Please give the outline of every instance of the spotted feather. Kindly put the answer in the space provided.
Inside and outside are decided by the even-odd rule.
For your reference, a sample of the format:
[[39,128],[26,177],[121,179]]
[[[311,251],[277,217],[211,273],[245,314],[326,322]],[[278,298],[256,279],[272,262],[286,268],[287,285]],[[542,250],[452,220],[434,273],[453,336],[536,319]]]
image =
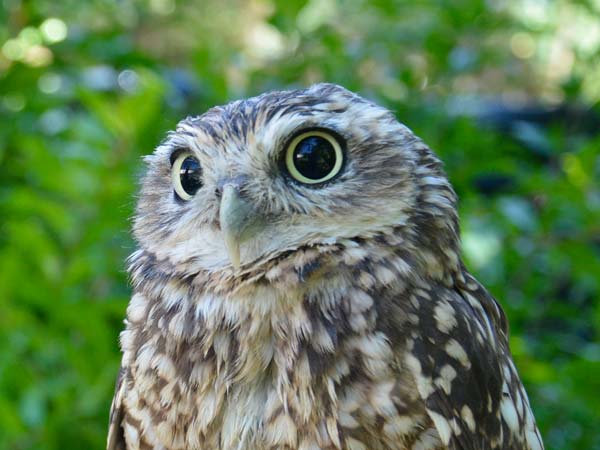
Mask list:
[[[133,230],[138,246],[128,262],[133,291],[121,340],[123,359],[110,417],[107,450],[486,450],[490,449],[539,450],[543,448],[531,409],[508,349],[507,322],[500,306],[467,271],[461,261],[456,198],[439,161],[430,149],[390,112],[336,85],[321,84],[302,90],[272,92],[212,109],[201,116],[184,119],[147,160],[148,170],[141,187]],[[305,165],[289,168],[306,156]]]

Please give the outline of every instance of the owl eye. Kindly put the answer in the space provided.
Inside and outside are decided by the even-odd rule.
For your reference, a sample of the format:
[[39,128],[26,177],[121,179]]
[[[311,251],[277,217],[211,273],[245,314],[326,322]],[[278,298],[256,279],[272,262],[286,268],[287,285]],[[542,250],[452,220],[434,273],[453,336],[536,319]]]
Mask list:
[[329,133],[322,131],[313,130],[302,133],[294,138],[286,150],[285,159],[285,166],[290,176],[297,181],[304,184],[313,185],[323,183],[332,179],[339,173],[343,165],[344,157],[341,145],[338,139]]
[[184,152],[177,156],[172,165],[172,181],[176,194],[183,200],[190,200],[193,196],[202,186],[202,169],[198,160],[188,152]]

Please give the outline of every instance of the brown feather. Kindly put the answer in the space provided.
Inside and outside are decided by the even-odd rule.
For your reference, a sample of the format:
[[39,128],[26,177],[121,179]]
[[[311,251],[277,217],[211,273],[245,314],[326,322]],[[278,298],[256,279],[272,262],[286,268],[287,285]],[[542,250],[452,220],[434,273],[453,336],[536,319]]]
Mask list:
[[[183,120],[148,159],[148,172],[143,181],[133,230],[139,247],[131,257],[129,269],[134,291],[127,313],[127,327],[121,337],[123,364],[112,407],[108,449],[221,450],[330,450],[543,449],[526,396],[509,354],[506,319],[499,305],[465,269],[461,261],[456,198],[439,161],[430,149],[388,111],[338,86],[323,83],[304,90],[273,92],[213,109],[201,116]],[[316,187],[293,181],[281,160],[292,135],[316,128],[337,137],[345,159],[339,176]],[[248,213],[259,217],[251,239],[241,242],[240,268],[229,261],[219,214],[221,185],[234,182]],[[185,150],[202,166],[202,187],[187,202],[175,195],[171,175],[173,158]]]

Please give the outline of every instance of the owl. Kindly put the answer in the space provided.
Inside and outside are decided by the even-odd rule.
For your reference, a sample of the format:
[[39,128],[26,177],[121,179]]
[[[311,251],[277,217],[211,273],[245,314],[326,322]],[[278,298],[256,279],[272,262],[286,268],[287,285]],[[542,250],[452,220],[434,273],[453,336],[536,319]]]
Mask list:
[[134,292],[127,309],[126,328],[119,337],[123,355],[110,417],[108,449],[145,450],[481,450],[485,449],[540,450],[544,447],[508,346],[506,317],[498,303],[467,270],[461,261],[456,196],[433,152],[389,111],[335,84],[317,84],[307,89],[273,92],[210,109],[204,115],[184,119],[146,161],[148,166],[141,188],[133,227],[137,246],[128,263]]

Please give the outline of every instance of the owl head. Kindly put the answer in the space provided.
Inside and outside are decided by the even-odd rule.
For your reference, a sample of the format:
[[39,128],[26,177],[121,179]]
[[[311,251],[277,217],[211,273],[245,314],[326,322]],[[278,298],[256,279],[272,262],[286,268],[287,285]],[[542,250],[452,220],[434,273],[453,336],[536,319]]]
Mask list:
[[134,226],[135,236],[141,248],[189,272],[209,272],[228,271],[235,274],[304,249],[343,243],[350,239],[371,240],[384,233],[398,233],[406,243],[429,253],[422,258],[442,257],[455,258],[458,243],[455,196],[437,158],[407,127],[398,122],[391,112],[337,85],[318,84],[306,89],[272,92],[211,109],[201,116],[185,118],[147,160],[148,170],[143,180]]

